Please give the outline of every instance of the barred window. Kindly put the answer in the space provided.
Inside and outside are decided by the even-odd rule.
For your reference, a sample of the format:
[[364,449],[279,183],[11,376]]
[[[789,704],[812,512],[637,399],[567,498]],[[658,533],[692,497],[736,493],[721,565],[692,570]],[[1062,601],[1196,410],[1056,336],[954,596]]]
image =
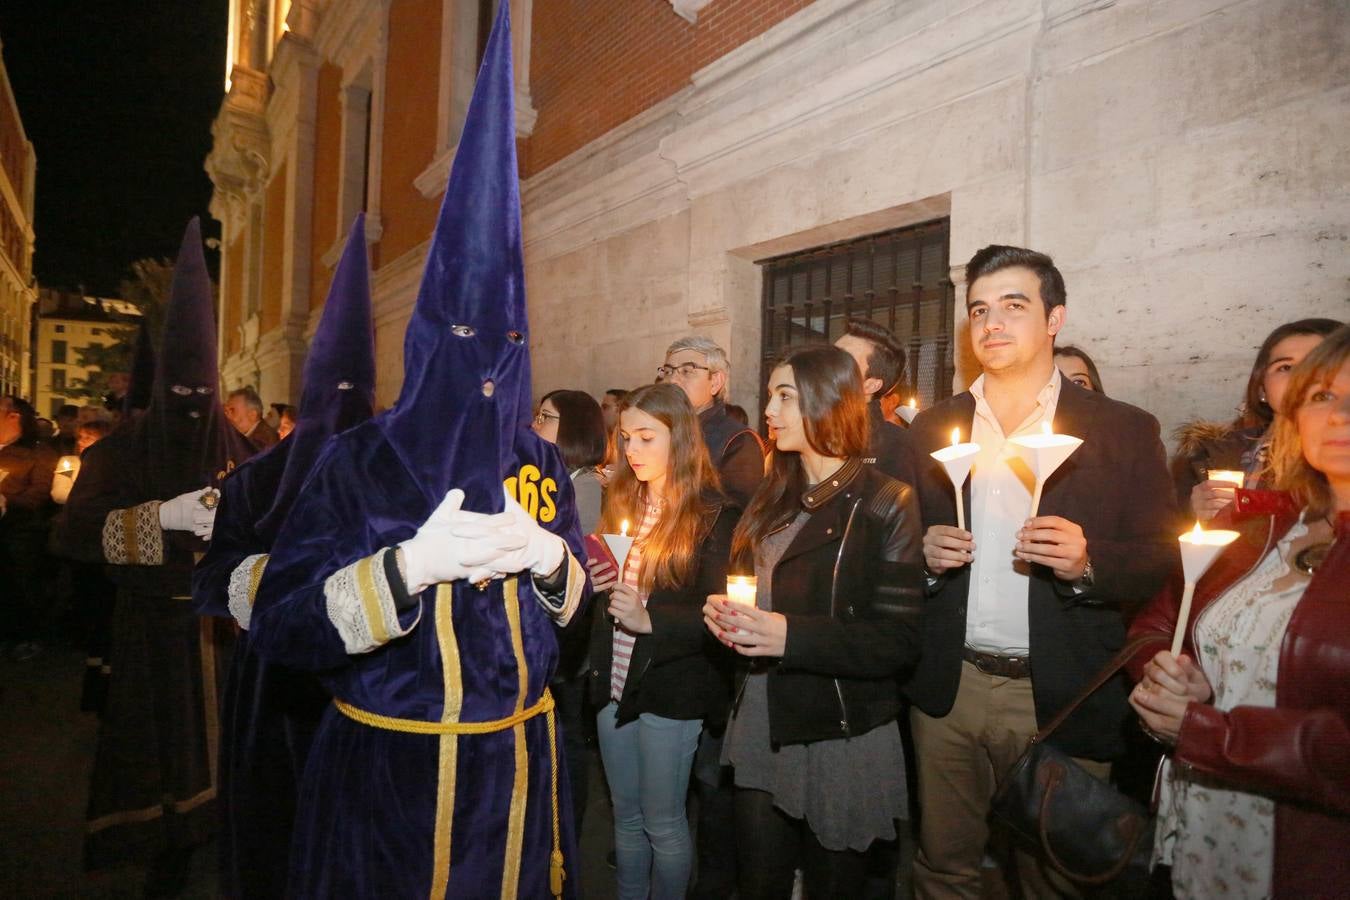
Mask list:
[[950,396],[954,369],[954,289],[949,277],[949,219],[943,219],[760,261],[763,271],[762,385],[766,383],[772,362],[788,348],[815,343],[831,343],[844,333],[848,318],[867,318],[887,327],[906,349],[907,361],[898,389],[904,399],[916,396],[922,409]]

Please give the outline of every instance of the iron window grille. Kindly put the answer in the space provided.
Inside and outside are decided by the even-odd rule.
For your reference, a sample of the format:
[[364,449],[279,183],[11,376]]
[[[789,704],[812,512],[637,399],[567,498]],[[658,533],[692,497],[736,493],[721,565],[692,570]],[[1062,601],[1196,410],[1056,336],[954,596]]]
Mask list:
[[923,409],[951,395],[954,372],[954,287],[949,276],[949,219],[943,219],[760,261],[763,271],[761,386],[766,384],[773,363],[786,349],[814,343],[831,343],[844,333],[848,318],[866,318],[888,327],[906,350],[907,364],[896,389],[906,403],[913,396]]

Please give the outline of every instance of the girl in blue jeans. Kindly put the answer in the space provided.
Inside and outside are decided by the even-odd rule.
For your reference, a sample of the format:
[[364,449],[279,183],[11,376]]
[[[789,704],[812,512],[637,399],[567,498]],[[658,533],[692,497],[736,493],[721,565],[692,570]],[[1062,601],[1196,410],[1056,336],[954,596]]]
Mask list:
[[724,592],[731,537],[739,513],[724,498],[701,435],[700,424],[683,390],[673,385],[650,385],[631,392],[621,404],[617,465],[608,489],[602,529],[617,534],[626,520],[637,537],[626,560],[618,560],[618,571],[607,561],[591,560],[592,581],[607,614],[596,618],[591,641],[591,697],[597,709],[598,743],[614,806],[618,896],[622,900],[681,900],[688,885],[694,855],[684,802],[703,717],[726,700],[726,686],[713,664],[714,655],[726,653],[703,628],[701,609],[706,595]]

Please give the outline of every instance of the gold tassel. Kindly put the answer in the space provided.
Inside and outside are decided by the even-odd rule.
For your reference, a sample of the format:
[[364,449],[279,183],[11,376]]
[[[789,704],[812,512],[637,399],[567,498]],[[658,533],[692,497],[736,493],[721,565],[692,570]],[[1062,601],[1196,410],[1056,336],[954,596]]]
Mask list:
[[556,897],[561,897],[563,892],[563,885],[565,877],[563,865],[563,855],[560,850],[554,850],[551,855],[550,874],[550,887],[552,894]]

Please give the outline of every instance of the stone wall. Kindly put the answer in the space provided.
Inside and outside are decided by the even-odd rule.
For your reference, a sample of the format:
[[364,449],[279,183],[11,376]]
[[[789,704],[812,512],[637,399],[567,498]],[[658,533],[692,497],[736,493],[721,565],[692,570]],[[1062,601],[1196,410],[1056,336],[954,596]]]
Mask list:
[[[819,0],[695,73],[689,85],[527,180],[523,194],[536,392],[572,386],[593,392],[649,382],[668,341],[695,330],[723,341],[734,358],[733,399],[756,411],[761,289],[757,259],[941,216],[951,216],[953,276],[963,297],[960,263],[988,242],[1024,244],[1053,254],[1066,274],[1070,301],[1065,337],[1095,356],[1110,394],[1154,411],[1167,431],[1189,417],[1230,417],[1256,347],[1271,326],[1306,315],[1350,316],[1350,6],[1341,0],[981,0],[958,7],[944,0]],[[958,362],[958,390],[976,375],[967,353]]]

